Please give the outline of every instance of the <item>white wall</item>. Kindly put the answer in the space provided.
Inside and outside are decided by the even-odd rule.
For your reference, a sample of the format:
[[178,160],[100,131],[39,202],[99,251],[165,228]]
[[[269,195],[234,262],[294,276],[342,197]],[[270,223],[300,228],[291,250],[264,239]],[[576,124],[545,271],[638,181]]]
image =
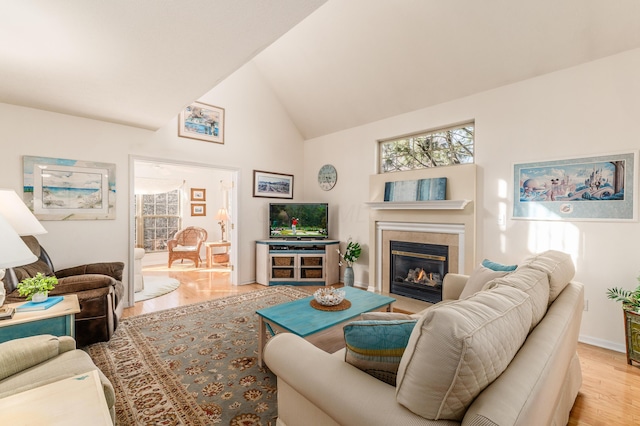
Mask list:
[[58,269],[87,262],[112,260],[128,263],[129,243],[129,155],[198,163],[239,170],[238,253],[239,283],[246,283],[255,281],[255,240],[267,237],[266,209],[269,199],[252,197],[252,173],[254,169],[292,174],[296,177],[295,195],[297,199],[302,193],[302,138],[274,95],[250,62],[200,99],[204,102],[226,108],[226,132],[224,145],[177,137],[177,117],[156,132],[4,104],[0,104],[1,153],[3,166],[0,172],[0,187],[14,189],[21,195],[23,181],[21,156],[26,155],[116,163],[116,220],[84,221],[46,221],[42,223],[50,233],[38,237]]
[[[475,119],[476,127],[476,162],[478,166],[477,243],[477,263],[485,257],[507,263],[516,263],[529,254],[555,248],[570,253],[577,266],[576,280],[584,283],[588,309],[583,316],[581,339],[586,342],[624,351],[624,334],[621,306],[607,299],[605,293],[608,287],[621,286],[632,290],[638,284],[636,278],[640,273],[640,224],[607,222],[554,222],[510,220],[513,163],[587,156],[624,151],[636,151],[640,145],[633,129],[640,110],[640,50],[632,50],[618,55],[494,90],[311,140],[305,141],[305,194],[307,199],[324,200],[339,208],[334,211],[331,237],[345,241],[350,235],[368,247],[368,212],[364,204],[368,199],[368,175],[375,173],[376,140],[449,125]],[[332,191],[325,193],[316,185],[316,174],[321,165],[328,162],[338,169],[338,182]],[[356,282],[368,284],[367,252],[355,266]],[[509,212],[504,227],[497,224],[501,208]]]

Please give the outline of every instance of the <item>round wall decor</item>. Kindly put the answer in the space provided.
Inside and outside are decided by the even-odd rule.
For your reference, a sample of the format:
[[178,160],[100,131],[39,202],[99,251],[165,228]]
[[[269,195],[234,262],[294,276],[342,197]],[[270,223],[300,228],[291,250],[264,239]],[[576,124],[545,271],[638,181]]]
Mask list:
[[335,185],[337,181],[337,172],[334,166],[330,164],[324,164],[320,169],[318,173],[318,184],[320,188],[326,191],[331,190]]

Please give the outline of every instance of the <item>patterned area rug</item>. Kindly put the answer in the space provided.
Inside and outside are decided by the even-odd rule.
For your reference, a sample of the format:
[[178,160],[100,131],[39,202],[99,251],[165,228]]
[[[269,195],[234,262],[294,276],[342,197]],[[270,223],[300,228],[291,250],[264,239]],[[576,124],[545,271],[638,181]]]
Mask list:
[[236,426],[274,425],[277,414],[276,378],[270,371],[257,365],[257,348],[259,324],[255,310],[309,296],[307,292],[293,287],[279,286],[235,296],[181,307],[122,320],[110,341],[89,346],[84,349],[113,384],[116,394],[116,418],[118,426],[139,425],[230,425]]

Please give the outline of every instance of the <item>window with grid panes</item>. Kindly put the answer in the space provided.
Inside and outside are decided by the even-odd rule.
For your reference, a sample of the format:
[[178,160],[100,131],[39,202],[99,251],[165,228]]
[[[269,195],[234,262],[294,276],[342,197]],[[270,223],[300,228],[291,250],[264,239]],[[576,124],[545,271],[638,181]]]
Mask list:
[[144,248],[146,252],[158,252],[167,250],[167,242],[181,227],[180,194],[181,190],[175,190],[167,193],[138,195],[136,198],[138,204],[139,218],[136,224],[142,228],[136,234],[142,238]]
[[474,163],[474,123],[468,123],[463,125],[421,133],[379,142],[379,173],[385,173],[459,164]]

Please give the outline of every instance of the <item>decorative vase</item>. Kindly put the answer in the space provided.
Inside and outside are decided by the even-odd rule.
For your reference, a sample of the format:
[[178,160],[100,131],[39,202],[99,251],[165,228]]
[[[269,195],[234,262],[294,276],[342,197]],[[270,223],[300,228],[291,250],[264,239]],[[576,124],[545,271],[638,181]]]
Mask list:
[[344,285],[347,286],[353,287],[354,283],[354,272],[352,267],[349,266],[345,268],[343,280],[344,281]]
[[48,298],[48,292],[41,292],[33,294],[32,299],[33,302],[38,303],[46,301]]

